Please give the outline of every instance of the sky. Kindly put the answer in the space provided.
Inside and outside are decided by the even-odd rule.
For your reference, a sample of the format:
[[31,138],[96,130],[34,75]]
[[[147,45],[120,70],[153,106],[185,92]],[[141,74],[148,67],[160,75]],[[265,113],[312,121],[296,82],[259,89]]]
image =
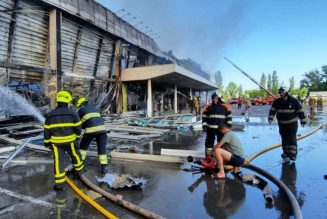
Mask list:
[[207,0],[97,0],[103,5],[132,24],[144,23],[135,26],[152,35],[162,51],[172,50],[174,55],[180,59],[190,58],[200,64],[204,70],[210,74],[213,82],[215,72],[221,71],[225,88],[230,81],[242,86],[243,90],[256,89],[259,87],[224,59],[225,56],[258,81],[260,81],[262,73],[268,74],[277,71],[279,82],[289,87],[289,79],[294,76],[296,88],[298,87],[306,72],[316,69],[320,71],[322,66],[327,64],[327,0]]

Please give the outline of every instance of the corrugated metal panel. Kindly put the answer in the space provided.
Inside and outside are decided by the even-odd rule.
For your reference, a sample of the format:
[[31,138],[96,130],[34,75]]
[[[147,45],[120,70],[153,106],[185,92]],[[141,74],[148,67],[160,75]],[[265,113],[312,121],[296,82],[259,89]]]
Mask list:
[[94,76],[93,75],[95,64],[98,48],[99,41],[100,37],[95,33],[89,29],[85,28],[82,30],[82,34],[80,43],[80,47],[78,51],[77,58],[77,66],[76,71],[79,73],[83,73],[86,75]]
[[107,30],[113,33],[115,32],[114,29],[114,16],[115,16],[111,11],[107,10]]
[[114,33],[118,35],[119,36],[121,36],[121,19],[117,18],[119,17],[114,16],[114,22],[113,20],[114,28]]
[[[11,13],[6,13],[2,12],[0,15],[0,61],[5,61],[7,57],[8,46],[9,36],[9,29],[11,18]],[[1,0],[0,3],[0,10],[12,9],[14,6],[14,2],[11,0]]]
[[73,70],[73,61],[76,43],[77,36],[78,30],[78,25],[63,17],[62,22],[62,31],[61,33],[62,43],[61,47],[62,51],[62,71],[71,73]]
[[[79,13],[78,12],[78,0],[60,0],[60,6],[61,6],[71,12],[75,14]],[[53,1],[54,1],[54,0],[50,0]],[[59,0],[56,0],[57,1]]]
[[95,2],[94,5],[94,12],[95,20],[95,24],[105,29],[106,29],[106,8],[105,8],[101,5],[99,3]]
[[86,19],[92,21],[93,23],[95,19],[94,18],[94,12],[93,8],[94,2],[91,0],[79,0],[79,14]]
[[16,64],[20,64],[38,67],[45,67],[46,65],[47,50],[48,32],[48,23],[49,17],[47,11],[42,12],[32,13],[36,5],[31,4],[32,2],[19,1],[19,7],[32,10],[28,13],[24,12],[17,13],[16,25],[13,44],[12,62]]
[[111,58],[113,54],[113,43],[111,40],[107,39],[103,39],[103,44],[99,61],[97,72],[96,76],[103,77],[108,77],[111,63]]

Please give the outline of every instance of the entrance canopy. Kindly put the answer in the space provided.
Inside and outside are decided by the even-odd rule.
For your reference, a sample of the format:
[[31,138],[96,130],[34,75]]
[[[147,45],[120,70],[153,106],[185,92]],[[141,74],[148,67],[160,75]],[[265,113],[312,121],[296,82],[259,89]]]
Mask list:
[[122,70],[122,75],[121,79],[123,82],[134,81],[147,80],[151,80],[153,84],[168,85],[175,85],[179,88],[191,88],[195,90],[207,91],[217,89],[217,86],[212,82],[202,77],[197,75],[192,72],[181,67],[175,64],[168,64],[166,65],[162,65],[139,67],[131,68],[127,68]]

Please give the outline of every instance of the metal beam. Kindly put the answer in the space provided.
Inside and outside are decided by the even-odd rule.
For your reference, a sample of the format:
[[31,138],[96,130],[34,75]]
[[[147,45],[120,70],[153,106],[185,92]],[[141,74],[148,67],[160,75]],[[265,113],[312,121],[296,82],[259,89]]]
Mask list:
[[[99,62],[101,54],[103,44],[103,40],[104,39],[100,38],[98,43],[98,47],[95,63],[94,67],[93,76],[96,77],[97,72],[99,64]],[[90,91],[92,91],[94,87],[94,84],[95,80],[91,80],[90,85]]]
[[61,29],[62,23],[62,12],[58,10],[56,12],[56,37],[57,43],[56,41],[57,49],[56,47],[57,51],[57,90],[61,90],[62,86],[61,77],[63,73],[62,70],[62,47],[61,49],[62,41],[61,37],[62,27]]

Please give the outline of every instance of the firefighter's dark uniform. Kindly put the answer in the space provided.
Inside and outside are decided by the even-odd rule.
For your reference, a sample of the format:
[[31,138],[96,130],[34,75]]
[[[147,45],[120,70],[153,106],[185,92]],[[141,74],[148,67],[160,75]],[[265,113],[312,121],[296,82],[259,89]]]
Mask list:
[[52,148],[54,159],[54,163],[55,185],[63,184],[66,180],[65,165],[64,167],[65,151],[69,154],[73,165],[75,170],[78,172],[83,170],[84,166],[79,153],[76,146],[75,141],[80,137],[81,133],[81,123],[80,119],[78,115],[75,111],[68,108],[68,103],[62,103],[58,102],[58,107],[47,115],[44,126],[44,143],[46,147]]
[[85,129],[84,134],[80,143],[80,152],[83,160],[86,160],[87,152],[89,145],[93,139],[96,139],[98,154],[99,161],[101,165],[101,170],[104,174],[107,169],[108,159],[106,151],[107,140],[107,136],[106,129],[104,124],[104,120],[96,109],[96,108],[88,104],[85,98],[80,104],[79,102],[77,107],[79,107],[77,111],[81,119],[82,124],[82,128]]
[[[227,124],[230,128],[232,125],[232,117],[230,107],[223,103],[219,97],[218,103],[216,104],[213,102],[207,106],[203,113],[202,118],[202,125],[207,134],[205,142],[205,145],[206,151],[214,146],[216,137],[217,137],[217,142],[218,142],[222,139],[223,135],[218,131],[219,125],[223,124]],[[212,95],[212,99],[217,98],[218,98],[218,95]]]
[[273,103],[271,107],[269,112],[269,116],[268,120],[271,122],[276,114],[279,128],[279,132],[281,136],[282,140],[282,146],[283,152],[282,157],[284,158],[288,157],[292,160],[295,160],[297,155],[297,142],[296,135],[298,128],[298,117],[302,125],[306,124],[306,121],[303,109],[299,101],[288,94],[286,101],[282,98],[277,98]]

